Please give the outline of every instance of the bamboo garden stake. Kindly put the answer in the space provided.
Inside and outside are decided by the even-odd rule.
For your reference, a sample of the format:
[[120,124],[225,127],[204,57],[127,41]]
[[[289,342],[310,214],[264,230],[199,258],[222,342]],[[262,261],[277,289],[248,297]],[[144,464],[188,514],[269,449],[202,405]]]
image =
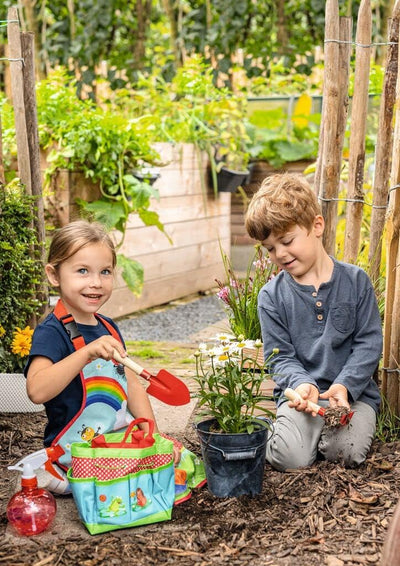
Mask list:
[[375,166],[373,192],[373,207],[371,215],[369,261],[370,269],[369,273],[374,284],[379,280],[382,252],[382,237],[384,229],[389,185],[391,157],[393,149],[393,124],[394,106],[396,98],[396,84],[398,68],[398,48],[400,16],[400,0],[396,0],[391,21],[389,22],[388,41],[388,46],[386,59],[384,81],[379,113],[377,142],[375,152]]
[[396,97],[396,109],[393,153],[390,186],[394,190],[390,190],[386,224],[386,237],[387,245],[384,329],[383,365],[382,374],[382,393],[386,397],[390,407],[396,414],[400,416],[399,397],[399,356],[400,338],[399,334],[400,328],[399,322],[400,310],[400,268],[399,245],[400,223],[400,192],[397,186],[400,182],[400,74],[398,65]]
[[318,175],[320,179],[319,194],[321,201],[322,210],[325,221],[324,243],[328,253],[334,253],[337,210],[337,202],[331,199],[336,199],[338,194],[339,172],[335,160],[338,111],[338,82],[337,77],[339,57],[339,9],[337,0],[327,0],[325,16],[325,55],[323,97],[324,102],[323,115],[323,134],[322,145],[320,149],[319,164],[320,171]]

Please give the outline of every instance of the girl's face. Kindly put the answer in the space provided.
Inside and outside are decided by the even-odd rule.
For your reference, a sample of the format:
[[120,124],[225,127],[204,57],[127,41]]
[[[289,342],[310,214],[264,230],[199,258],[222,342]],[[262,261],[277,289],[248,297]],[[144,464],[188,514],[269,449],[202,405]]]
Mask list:
[[49,263],[46,267],[46,274],[51,284],[59,289],[60,296],[68,312],[72,314],[77,322],[85,324],[95,324],[94,314],[111,296],[113,285],[113,254],[107,245],[99,243],[89,245],[81,249],[65,261],[55,270]]

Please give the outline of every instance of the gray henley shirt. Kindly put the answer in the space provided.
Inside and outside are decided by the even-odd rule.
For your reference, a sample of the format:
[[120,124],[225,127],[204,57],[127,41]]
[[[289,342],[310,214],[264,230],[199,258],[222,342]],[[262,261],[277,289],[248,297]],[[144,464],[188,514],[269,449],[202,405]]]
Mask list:
[[317,291],[313,286],[298,284],[289,273],[282,271],[261,289],[258,299],[258,312],[261,325],[265,359],[269,356],[275,347],[280,351],[273,359],[273,379],[276,384],[275,394],[278,405],[284,401],[283,390],[288,387],[295,388],[304,383],[312,383],[323,393],[335,382],[347,387],[350,402],[359,400],[368,404],[377,411],[380,403],[379,389],[372,376],[379,362],[382,350],[382,324],[373,287],[367,274],[359,267],[341,262],[333,258],[334,264],[333,274],[329,282],[323,283]]

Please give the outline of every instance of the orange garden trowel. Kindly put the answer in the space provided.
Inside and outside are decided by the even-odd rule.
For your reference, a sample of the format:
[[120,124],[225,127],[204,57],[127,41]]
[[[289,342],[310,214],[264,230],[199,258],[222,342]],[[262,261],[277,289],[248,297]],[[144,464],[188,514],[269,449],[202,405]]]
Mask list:
[[[325,408],[309,400],[307,400],[308,407],[318,414],[326,420],[327,426],[331,427],[344,426],[349,423],[355,411],[349,411],[344,407],[339,407],[335,409],[329,407]],[[289,400],[293,401],[297,400],[304,401],[300,394],[291,388],[285,389],[284,394]]]
[[146,390],[148,394],[153,396],[167,404],[177,406],[184,405],[190,402],[190,393],[187,387],[182,381],[172,374],[162,368],[156,375],[154,375],[129,358],[121,356],[115,349],[112,356],[116,361],[122,364],[136,373],[136,374],[145,379],[150,383]]

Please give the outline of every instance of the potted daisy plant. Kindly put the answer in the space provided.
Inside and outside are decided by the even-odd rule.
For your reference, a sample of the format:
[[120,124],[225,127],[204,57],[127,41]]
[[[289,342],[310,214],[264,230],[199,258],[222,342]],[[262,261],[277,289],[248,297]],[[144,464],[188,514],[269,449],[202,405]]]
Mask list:
[[261,340],[249,341],[242,336],[219,335],[216,343],[211,345],[201,343],[196,354],[196,373],[195,377],[198,387],[197,394],[200,418],[208,417],[196,423],[196,428],[200,441],[209,489],[214,495],[221,497],[236,497],[243,494],[254,495],[261,492],[264,472],[266,443],[269,436],[273,414],[264,403],[271,398],[263,391],[263,385],[271,376],[270,364],[277,351],[273,351],[267,360],[261,363],[255,358],[246,355],[246,348],[252,345],[259,351],[262,347]]

